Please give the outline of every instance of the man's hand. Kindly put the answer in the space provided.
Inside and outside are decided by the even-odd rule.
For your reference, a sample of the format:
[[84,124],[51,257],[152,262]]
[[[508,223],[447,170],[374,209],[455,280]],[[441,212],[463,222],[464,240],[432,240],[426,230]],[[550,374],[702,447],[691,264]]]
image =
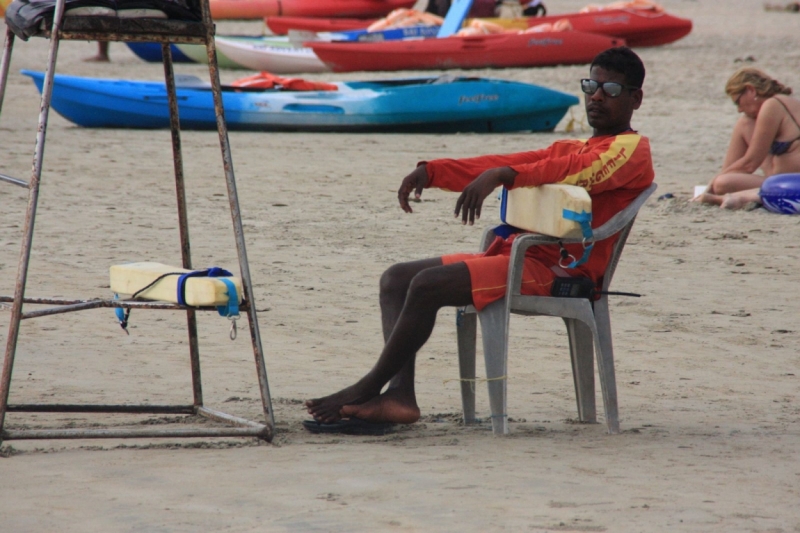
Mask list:
[[455,216],[458,217],[461,211],[462,223],[465,224],[473,225],[475,220],[480,218],[482,204],[485,198],[495,190],[499,185],[509,186],[513,185],[517,172],[509,167],[499,167],[484,171],[471,183],[465,188],[456,203],[455,210]]
[[428,183],[429,179],[425,164],[422,164],[404,178],[398,191],[398,200],[402,209],[408,213],[412,213],[413,211],[409,203],[409,196],[413,190],[415,193],[415,201],[420,201],[422,191]]

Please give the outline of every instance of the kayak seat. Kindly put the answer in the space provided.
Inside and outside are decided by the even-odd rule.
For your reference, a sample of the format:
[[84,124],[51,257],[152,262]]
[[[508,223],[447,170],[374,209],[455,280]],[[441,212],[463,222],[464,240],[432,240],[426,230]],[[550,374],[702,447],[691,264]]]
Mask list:
[[269,89],[279,89],[289,91],[338,91],[338,85],[323,82],[307,80],[300,78],[290,78],[278,76],[265,71],[263,71],[258,74],[236,80],[230,85],[234,87]]

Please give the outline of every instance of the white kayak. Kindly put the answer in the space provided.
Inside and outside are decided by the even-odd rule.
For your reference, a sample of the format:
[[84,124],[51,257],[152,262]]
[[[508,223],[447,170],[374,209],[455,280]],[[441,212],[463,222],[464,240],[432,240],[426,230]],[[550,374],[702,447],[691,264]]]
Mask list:
[[215,41],[217,49],[230,59],[246,68],[259,71],[266,71],[276,74],[311,73],[326,72],[331,71],[316,55],[312,49],[304,47],[295,47],[287,38],[275,37],[266,37],[247,39],[227,39],[223,37],[217,37]]

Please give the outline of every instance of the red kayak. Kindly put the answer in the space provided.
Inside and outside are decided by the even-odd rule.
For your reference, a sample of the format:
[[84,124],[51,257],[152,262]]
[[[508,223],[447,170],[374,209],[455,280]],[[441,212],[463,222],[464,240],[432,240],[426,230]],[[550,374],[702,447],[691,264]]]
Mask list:
[[415,0],[210,0],[211,17],[216,20],[225,19],[261,19],[268,16],[326,17],[335,18],[376,18],[384,16],[397,8],[410,8],[415,4]]
[[[510,29],[522,29],[544,23],[552,23],[568,18],[574,30],[623,38],[629,46],[637,47],[662,45],[673,42],[689,34],[692,28],[692,21],[663,12],[659,13],[651,10],[617,9],[583,13],[570,13],[541,17],[530,17],[515,19],[487,19]],[[303,17],[270,16],[264,21],[274,34],[283,35],[290,29],[320,32],[364,29],[375,20],[341,19],[331,19]]]
[[635,47],[658,46],[676,41],[690,33],[692,28],[692,21],[671,15],[665,12],[655,12],[651,10],[623,9],[590,12],[527,18],[528,26],[533,26],[545,23],[554,23],[562,19],[568,19],[576,31],[588,32],[624,38],[628,46]]
[[337,32],[364,29],[379,19],[337,18],[327,18],[284,16],[269,16],[265,18],[265,23],[272,33],[276,35],[286,35],[289,30],[303,30],[317,32]]
[[423,70],[427,69],[531,67],[589,63],[600,51],[625,44],[623,40],[602,35],[573,31],[518,34],[502,34],[417,40],[354,43],[350,42],[306,42],[303,46],[311,47],[319,58],[335,72],[371,71]]

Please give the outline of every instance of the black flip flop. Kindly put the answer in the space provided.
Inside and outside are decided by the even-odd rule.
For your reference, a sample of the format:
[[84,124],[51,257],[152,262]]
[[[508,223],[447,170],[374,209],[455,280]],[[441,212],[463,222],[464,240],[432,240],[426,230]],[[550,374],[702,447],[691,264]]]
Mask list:
[[322,423],[315,420],[304,420],[303,423],[304,428],[313,433],[320,434],[370,435],[373,436],[385,435],[394,432],[396,424],[385,422],[370,422],[354,417],[344,418],[336,422],[330,423]]

